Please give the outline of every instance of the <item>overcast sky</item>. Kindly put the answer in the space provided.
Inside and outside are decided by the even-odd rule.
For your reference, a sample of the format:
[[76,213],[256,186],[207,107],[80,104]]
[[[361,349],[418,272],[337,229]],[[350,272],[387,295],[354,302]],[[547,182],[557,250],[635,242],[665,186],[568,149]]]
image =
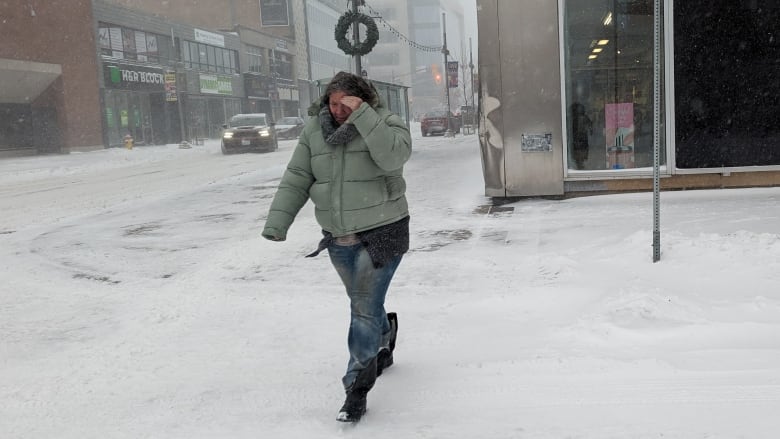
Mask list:
[[478,39],[476,6],[476,0],[458,0],[463,7],[464,21],[464,50],[466,55],[468,55],[469,49],[469,38],[472,38],[472,52],[474,63],[476,63],[477,57],[478,47],[477,43]]
[[476,0],[459,0],[463,6],[464,16],[464,20],[466,40],[470,37],[473,39],[474,50],[476,51],[477,31]]

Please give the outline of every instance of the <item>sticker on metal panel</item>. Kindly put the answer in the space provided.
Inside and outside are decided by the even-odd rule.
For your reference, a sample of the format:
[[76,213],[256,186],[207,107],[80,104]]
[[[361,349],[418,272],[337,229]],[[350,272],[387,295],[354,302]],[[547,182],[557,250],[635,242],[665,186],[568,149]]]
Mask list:
[[523,134],[522,137],[521,152],[551,152],[552,138],[552,133],[548,133],[544,134]]

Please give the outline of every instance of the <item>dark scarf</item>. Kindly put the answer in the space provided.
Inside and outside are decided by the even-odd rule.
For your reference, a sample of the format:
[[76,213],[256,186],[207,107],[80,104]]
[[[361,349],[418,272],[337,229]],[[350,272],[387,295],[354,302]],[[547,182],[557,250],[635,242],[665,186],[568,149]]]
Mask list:
[[340,145],[345,144],[352,140],[360,134],[357,129],[353,124],[345,123],[340,126],[338,124],[332,116],[327,105],[324,105],[319,112],[319,120],[326,143],[333,145]]

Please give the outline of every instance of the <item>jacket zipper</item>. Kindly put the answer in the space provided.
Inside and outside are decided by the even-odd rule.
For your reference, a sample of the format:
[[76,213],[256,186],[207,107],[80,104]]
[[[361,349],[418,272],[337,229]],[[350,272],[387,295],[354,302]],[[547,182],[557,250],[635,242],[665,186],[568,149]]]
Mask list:
[[339,203],[337,215],[334,215],[337,219],[339,223],[336,227],[340,232],[345,232],[344,219],[344,211],[343,207],[344,197],[344,193],[343,189],[344,183],[345,159],[346,155],[345,152],[346,148],[346,144],[339,147],[340,163],[340,168],[337,173],[338,179],[338,191],[337,195]]

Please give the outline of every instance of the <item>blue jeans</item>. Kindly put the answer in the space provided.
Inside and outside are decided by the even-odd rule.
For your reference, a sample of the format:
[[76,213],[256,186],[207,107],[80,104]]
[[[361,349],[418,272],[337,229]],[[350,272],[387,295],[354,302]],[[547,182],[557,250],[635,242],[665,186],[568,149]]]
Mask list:
[[378,352],[381,347],[389,345],[391,330],[384,306],[385,298],[391,280],[402,258],[401,254],[380,268],[374,268],[373,263],[367,251],[360,243],[348,246],[342,246],[331,243],[328,248],[329,256],[345,287],[351,303],[351,318],[348,336],[348,345],[350,356],[346,373],[342,380],[345,389],[349,388],[361,370],[365,369]]

